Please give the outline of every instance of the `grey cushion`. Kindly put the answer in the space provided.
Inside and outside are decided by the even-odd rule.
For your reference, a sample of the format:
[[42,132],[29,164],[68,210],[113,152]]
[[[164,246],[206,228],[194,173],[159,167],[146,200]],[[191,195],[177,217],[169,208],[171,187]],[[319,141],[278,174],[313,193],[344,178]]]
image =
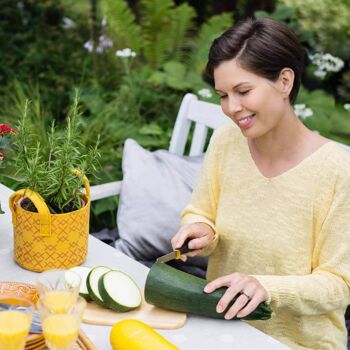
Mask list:
[[[203,157],[181,157],[162,150],[151,152],[142,148],[136,141],[129,139],[125,141],[122,164],[123,174],[123,179],[120,196],[117,217],[117,221],[120,239],[116,242],[115,247],[131,257],[149,266],[154,262],[156,258],[171,251],[171,245],[170,240],[177,231],[180,225],[180,214],[189,201],[191,193],[195,184],[197,174],[203,161]],[[175,267],[203,277],[206,269],[207,259],[203,257],[194,257],[184,264],[178,261],[174,262]]]

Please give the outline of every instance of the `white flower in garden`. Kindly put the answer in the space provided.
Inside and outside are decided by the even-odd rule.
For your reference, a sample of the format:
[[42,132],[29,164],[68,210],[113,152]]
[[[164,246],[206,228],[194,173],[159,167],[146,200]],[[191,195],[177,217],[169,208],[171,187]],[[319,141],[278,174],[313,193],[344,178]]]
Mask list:
[[106,26],[107,26],[107,18],[105,15],[102,19],[101,24],[101,34],[98,38],[98,43],[96,43],[96,49],[95,49],[93,40],[90,40],[84,44],[84,48],[89,52],[91,53],[95,50],[95,52],[99,54],[103,53],[106,49],[113,47],[113,41],[109,38],[104,35]]
[[129,48],[126,48],[122,50],[117,50],[116,52],[116,56],[119,57],[123,58],[136,57],[136,53]]
[[350,103],[346,103],[345,105],[344,103],[344,109],[348,111],[350,111]]
[[298,111],[302,110],[306,108],[306,105],[304,104],[295,104],[294,106],[294,110],[297,111]]
[[210,90],[205,88],[202,89],[198,91],[198,95],[204,98],[211,98],[212,96],[212,94]]
[[303,119],[305,119],[312,116],[313,114],[313,112],[311,108],[306,107],[306,105],[304,104],[295,104],[294,107],[295,114],[300,118]]
[[76,27],[76,23],[71,19],[67,17],[63,17],[63,28],[66,29],[70,29]]
[[315,76],[320,78],[322,79],[326,76],[327,72],[322,70],[316,70],[314,73]]
[[101,27],[104,28],[106,27],[107,23],[107,18],[105,15],[102,19],[101,23]]
[[[113,46],[113,41],[103,35],[101,35],[98,40],[99,40],[98,44],[96,48],[96,52],[100,54],[106,51],[104,50]],[[90,40],[84,44],[84,48],[89,52],[92,53],[94,49],[94,46],[92,41]]]
[[301,116],[302,119],[305,119],[312,116],[313,114],[313,112],[311,108],[305,108]]
[[99,43],[96,49],[97,54],[98,53],[100,53],[104,52],[105,49],[110,48],[113,46],[113,42],[112,40],[108,38],[103,35],[100,35],[99,38]]
[[91,40],[87,41],[84,45],[84,47],[88,52],[92,53],[90,52],[93,52],[94,46],[93,47],[93,42]]
[[18,1],[16,5],[18,7],[16,8],[23,9],[24,7],[24,3],[22,1]]
[[317,66],[317,70],[314,73],[315,76],[322,78],[324,78],[328,72],[339,72],[344,66],[344,61],[341,59],[337,57],[333,56],[329,53],[324,54],[320,53],[316,53],[312,55],[308,55],[312,63],[313,64]]

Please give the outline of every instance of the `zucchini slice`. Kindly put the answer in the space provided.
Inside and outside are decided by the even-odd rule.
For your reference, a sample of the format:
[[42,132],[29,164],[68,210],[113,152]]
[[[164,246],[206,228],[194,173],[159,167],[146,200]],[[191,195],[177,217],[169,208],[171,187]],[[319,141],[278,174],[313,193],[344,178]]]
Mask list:
[[87,277],[87,282],[86,284],[89,295],[93,301],[97,304],[101,306],[105,306],[105,305],[101,296],[99,292],[98,283],[100,277],[105,273],[112,270],[108,267],[104,266],[95,266],[97,267],[92,268]]
[[[225,313],[232,305],[237,298],[234,298],[223,313],[216,313],[216,305],[226,291],[226,287],[218,289],[211,293],[205,293],[203,290],[208,281],[181,271],[162,263],[155,263],[151,268],[146,279],[145,292],[145,300],[150,304],[166,309],[206,316],[216,318],[224,318]],[[266,320],[270,318],[272,311],[269,305],[263,302],[250,314],[240,319],[248,320]]]
[[131,277],[124,273],[120,271],[113,270],[103,274],[100,278],[98,284],[99,292],[102,298],[104,305],[111,309],[121,312],[129,311],[138,307],[141,305],[141,294],[140,290],[136,284]]
[[76,288],[81,285],[81,278],[79,274],[74,271],[72,272],[71,270],[67,270],[64,274],[64,281],[67,287],[72,288]]
[[88,301],[91,300],[87,287],[87,277],[89,273],[92,269],[89,267],[82,266],[78,266],[70,269],[65,273],[65,279],[67,284],[70,285],[71,276],[70,271],[72,271],[76,273],[80,276],[81,280],[80,290],[79,291],[79,295],[81,296]]

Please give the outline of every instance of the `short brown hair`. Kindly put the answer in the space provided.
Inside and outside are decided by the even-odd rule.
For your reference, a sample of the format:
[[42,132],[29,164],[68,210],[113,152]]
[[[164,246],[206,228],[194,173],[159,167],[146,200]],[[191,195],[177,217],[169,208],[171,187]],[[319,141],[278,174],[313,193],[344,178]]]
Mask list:
[[277,80],[282,69],[287,67],[293,70],[295,75],[294,84],[289,97],[290,102],[294,103],[300,87],[304,64],[304,50],[295,35],[286,25],[269,18],[259,18],[257,19],[247,19],[233,26],[226,31],[219,37],[214,40],[210,49],[205,74],[206,80],[213,84],[214,82],[214,69],[219,66],[222,62],[236,58],[243,68],[269,80],[273,81]]

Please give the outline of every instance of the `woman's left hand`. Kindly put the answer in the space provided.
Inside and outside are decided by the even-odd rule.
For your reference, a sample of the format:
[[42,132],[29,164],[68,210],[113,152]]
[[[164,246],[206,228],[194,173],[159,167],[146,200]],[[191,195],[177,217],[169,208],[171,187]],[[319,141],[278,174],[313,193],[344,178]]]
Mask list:
[[264,287],[260,284],[258,280],[251,276],[238,273],[234,273],[216,279],[206,285],[203,292],[210,293],[221,287],[229,287],[217,304],[216,312],[220,313],[224,312],[233,298],[238,294],[239,294],[238,298],[225,314],[225,319],[229,320],[236,316],[239,318],[245,317],[255,310],[260,303],[268,299],[268,294]]

